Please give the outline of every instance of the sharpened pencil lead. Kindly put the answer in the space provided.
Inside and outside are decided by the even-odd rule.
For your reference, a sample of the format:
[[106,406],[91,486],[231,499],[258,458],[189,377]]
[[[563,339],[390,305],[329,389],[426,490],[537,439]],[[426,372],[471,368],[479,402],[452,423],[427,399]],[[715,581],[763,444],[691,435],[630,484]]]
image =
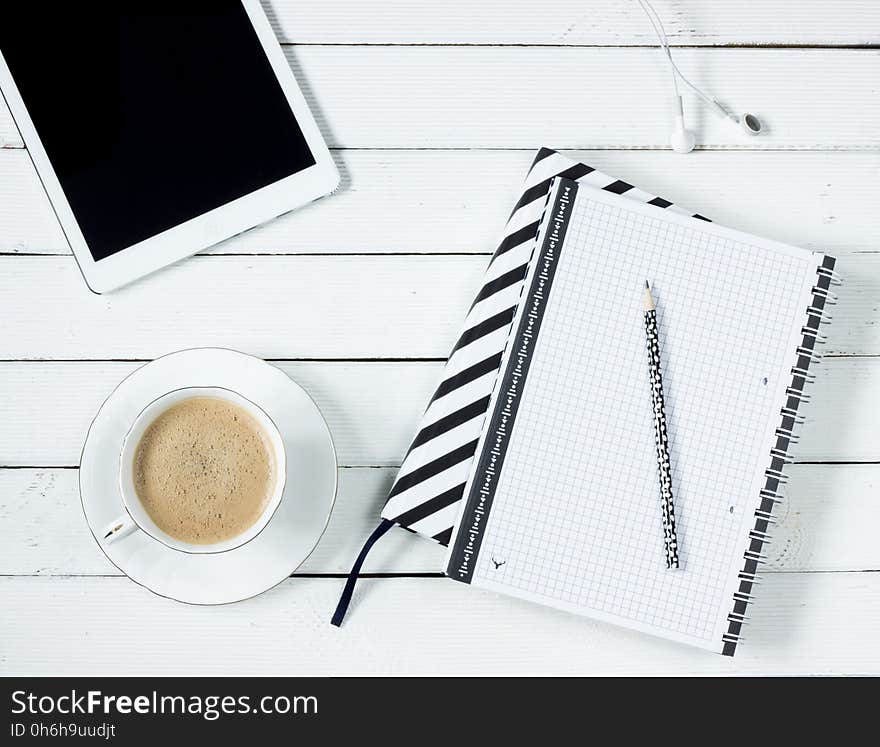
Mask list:
[[652,294],[651,288],[649,283],[646,279],[645,284],[645,288],[643,292],[644,298],[644,307],[645,311],[655,310],[655,305]]

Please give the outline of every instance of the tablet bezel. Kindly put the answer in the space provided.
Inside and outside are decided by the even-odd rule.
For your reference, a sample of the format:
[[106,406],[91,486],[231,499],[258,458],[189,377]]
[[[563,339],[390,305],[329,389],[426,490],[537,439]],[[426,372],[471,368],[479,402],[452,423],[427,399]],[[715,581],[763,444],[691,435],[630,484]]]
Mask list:
[[5,61],[0,52],[0,90],[10,110],[88,287],[97,294],[112,290],[217,243],[334,191],[339,185],[339,174],[281,48],[258,0],[241,0],[243,5],[315,161],[312,166],[177,225],[152,237],[131,245],[104,259],[94,259]]

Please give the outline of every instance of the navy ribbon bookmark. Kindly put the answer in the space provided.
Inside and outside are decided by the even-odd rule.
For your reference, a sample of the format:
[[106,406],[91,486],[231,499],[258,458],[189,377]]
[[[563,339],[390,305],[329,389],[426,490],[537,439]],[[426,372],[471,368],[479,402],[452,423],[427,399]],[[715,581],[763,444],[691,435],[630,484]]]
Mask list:
[[385,534],[396,523],[392,520],[383,518],[379,524],[366,541],[355,561],[349,574],[344,588],[331,621],[332,625],[340,627],[350,604],[355,586],[361,571],[362,566],[369,552],[377,540]]

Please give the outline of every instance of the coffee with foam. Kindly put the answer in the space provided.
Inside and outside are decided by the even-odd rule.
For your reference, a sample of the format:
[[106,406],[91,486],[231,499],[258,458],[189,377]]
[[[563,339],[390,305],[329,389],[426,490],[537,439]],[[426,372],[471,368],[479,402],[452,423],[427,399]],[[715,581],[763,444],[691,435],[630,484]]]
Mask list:
[[144,510],[160,529],[175,539],[195,545],[213,544],[234,538],[253,526],[264,513],[276,487],[276,459],[271,441],[262,427],[247,410],[227,400],[205,396],[196,396],[178,402],[160,414],[148,427],[139,442],[134,457],[134,485]]

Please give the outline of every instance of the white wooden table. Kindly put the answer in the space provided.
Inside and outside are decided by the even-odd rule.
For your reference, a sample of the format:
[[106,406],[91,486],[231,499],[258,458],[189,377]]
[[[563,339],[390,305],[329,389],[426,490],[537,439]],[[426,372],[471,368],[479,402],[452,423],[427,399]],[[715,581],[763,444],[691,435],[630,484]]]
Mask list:
[[[768,123],[768,134],[750,140],[689,100],[688,113],[704,149],[684,157],[666,150],[671,114],[668,81],[646,19],[630,0],[452,0],[415,6],[408,0],[274,1],[267,10],[345,176],[340,194],[280,219],[109,296],[87,292],[6,109],[0,115],[0,674],[684,673],[880,673],[880,501],[880,220],[880,51],[880,4],[870,0],[656,1],[685,72],[732,107],[757,112]],[[450,583],[437,576],[441,549],[399,529],[375,548],[365,570],[386,577],[364,580],[342,630],[327,623],[350,563],[371,528],[534,151],[541,144],[569,150],[587,162],[729,225],[835,254],[846,280],[785,501],[765,580],[744,645],[733,661]],[[178,348],[225,345],[273,360],[314,395],[331,426],[341,462],[338,506],[317,551],[291,579],[258,599],[219,608],[192,608],[156,597],[120,576],[95,545],[81,516],[76,469],[88,423],[113,386],[143,362]]]

